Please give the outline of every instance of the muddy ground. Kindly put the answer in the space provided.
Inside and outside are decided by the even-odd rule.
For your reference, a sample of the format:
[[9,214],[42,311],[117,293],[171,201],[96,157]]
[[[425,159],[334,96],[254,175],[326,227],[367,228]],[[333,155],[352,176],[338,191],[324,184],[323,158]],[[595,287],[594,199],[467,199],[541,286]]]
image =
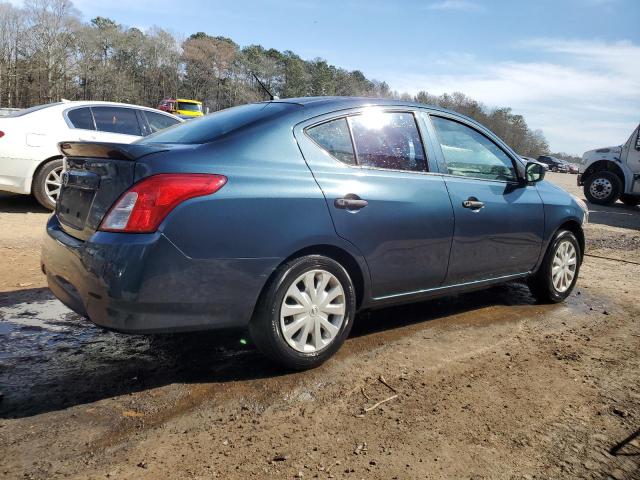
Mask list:
[[[589,478],[640,479],[640,208],[592,206],[591,223],[587,226],[588,252],[575,293],[563,305],[537,305],[523,284],[516,284],[359,316],[351,337],[336,357],[315,371],[290,374],[268,364],[237,334],[182,335],[169,337],[125,336],[102,331],[66,310],[48,292],[39,269],[39,242],[47,216],[30,198],[0,196],[0,478],[225,478],[340,478],[359,479],[470,478],[474,479]],[[579,194],[573,175],[550,174],[549,179]]]

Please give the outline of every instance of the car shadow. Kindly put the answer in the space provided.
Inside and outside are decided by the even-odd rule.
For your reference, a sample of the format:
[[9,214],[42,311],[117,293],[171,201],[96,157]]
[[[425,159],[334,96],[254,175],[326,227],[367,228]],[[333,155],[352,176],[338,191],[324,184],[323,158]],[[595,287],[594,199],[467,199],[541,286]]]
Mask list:
[[630,206],[618,202],[612,205],[606,206],[589,203],[587,203],[589,211],[589,223],[621,228],[640,230],[640,206]]
[[[287,375],[291,373],[265,360],[251,345],[246,333],[238,331],[146,336],[126,335],[105,331],[66,309],[45,289],[32,289],[0,294],[0,378],[0,418],[21,418],[177,383],[220,383],[250,380]],[[515,283],[446,298],[365,313],[357,317],[350,338],[343,348],[347,356],[369,347],[363,338],[371,336],[383,341],[409,334],[404,328],[456,315],[494,305],[527,305],[535,303],[524,285]],[[519,318],[515,312],[509,318]]]
[[0,213],[50,213],[50,211],[40,205],[32,195],[21,195],[5,193],[0,193]]

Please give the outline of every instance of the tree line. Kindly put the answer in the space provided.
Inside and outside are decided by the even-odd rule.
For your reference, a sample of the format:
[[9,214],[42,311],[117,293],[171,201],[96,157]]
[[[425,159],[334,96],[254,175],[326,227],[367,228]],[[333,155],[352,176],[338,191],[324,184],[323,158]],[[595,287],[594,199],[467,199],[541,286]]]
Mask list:
[[386,82],[368,78],[359,70],[351,71],[337,67],[320,58],[306,60],[289,50],[266,49],[260,45],[240,46],[230,38],[199,32],[182,39],[158,26],[145,31],[121,25],[109,18],[97,17],[85,23],[70,0],[25,0],[22,7],[0,2],[0,107],[26,107],[65,99],[76,100],[105,100],[145,105],[155,107],[162,98],[176,97],[198,99],[211,111],[266,99],[265,93],[256,80],[256,75],[271,93],[281,98],[324,95],[381,97],[415,101],[444,107],[470,116],[491,129],[522,155],[535,157],[550,150],[542,131],[532,131],[522,116],[514,114],[510,108],[489,108],[459,92],[436,96],[423,91],[414,96],[392,90]]

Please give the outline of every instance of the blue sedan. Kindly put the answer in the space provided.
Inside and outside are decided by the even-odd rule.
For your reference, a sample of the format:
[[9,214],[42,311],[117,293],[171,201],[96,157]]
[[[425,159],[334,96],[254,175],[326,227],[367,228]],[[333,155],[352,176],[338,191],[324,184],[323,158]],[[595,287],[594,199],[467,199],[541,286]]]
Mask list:
[[41,263],[51,290],[63,303],[100,326],[122,332],[152,333],[229,328],[248,329],[255,344],[268,357],[293,370],[316,367],[336,352],[348,336],[357,311],[442,296],[516,280],[526,280],[534,297],[543,302],[561,302],[575,286],[583,256],[586,209],[581,201],[543,180],[545,170],[540,163],[523,161],[512,149],[476,121],[444,109],[400,101],[336,97],[320,97],[279,100],[236,107],[173,127],[129,145],[82,142],[60,143],[66,166],[56,212],[48,222]]

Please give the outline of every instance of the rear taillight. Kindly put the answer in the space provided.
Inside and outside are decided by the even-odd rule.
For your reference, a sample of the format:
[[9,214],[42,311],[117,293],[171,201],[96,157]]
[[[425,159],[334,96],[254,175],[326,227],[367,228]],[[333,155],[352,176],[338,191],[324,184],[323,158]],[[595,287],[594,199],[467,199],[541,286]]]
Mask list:
[[5,134],[3,131],[0,131],[0,138],[2,138]]
[[154,232],[167,215],[178,205],[186,200],[215,193],[226,184],[227,178],[221,175],[205,174],[158,174],[144,179],[134,185],[119,198],[109,211],[102,222],[99,229],[103,231],[137,233],[147,233]]

